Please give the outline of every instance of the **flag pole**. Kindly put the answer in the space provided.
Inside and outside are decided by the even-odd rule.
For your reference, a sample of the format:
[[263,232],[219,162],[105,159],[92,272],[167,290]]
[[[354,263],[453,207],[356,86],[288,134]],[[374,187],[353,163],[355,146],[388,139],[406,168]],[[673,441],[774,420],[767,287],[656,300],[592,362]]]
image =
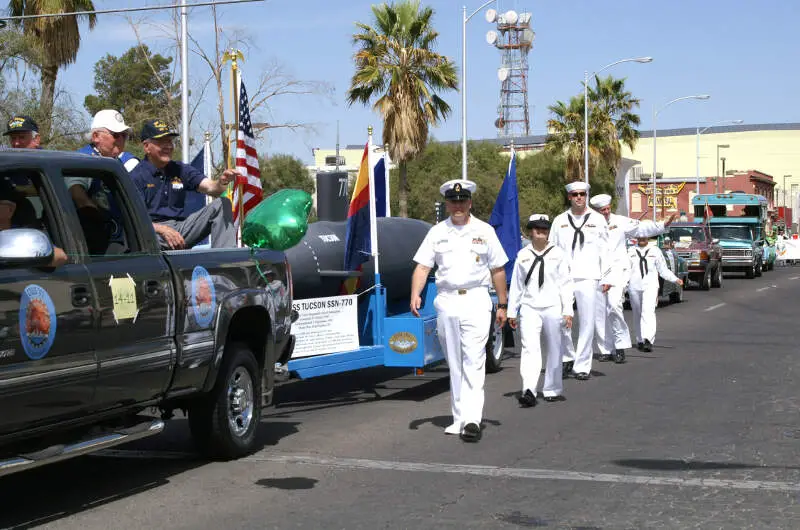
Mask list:
[[391,203],[390,180],[389,160],[387,156],[388,147],[385,143],[383,147],[383,152],[382,156],[384,164],[385,196],[385,217],[391,217]]
[[380,286],[380,274],[377,227],[376,202],[374,166],[372,162],[373,150],[373,129],[370,125],[368,128],[368,151],[367,155],[369,187],[369,211],[371,255],[374,259],[375,284]]
[[[235,169],[236,153],[238,146],[239,122],[239,92],[238,75],[239,71],[238,60],[244,61],[244,56],[240,50],[233,48],[223,53],[223,63],[231,61],[231,89],[232,111],[234,118],[234,126],[228,139],[229,147],[227,166],[228,169]],[[232,202],[236,197],[236,191],[238,191],[238,200],[239,204],[233,204],[234,210],[239,217],[237,228],[237,246],[241,247],[241,228],[242,224],[241,213],[241,179],[237,178],[229,186],[228,193]]]

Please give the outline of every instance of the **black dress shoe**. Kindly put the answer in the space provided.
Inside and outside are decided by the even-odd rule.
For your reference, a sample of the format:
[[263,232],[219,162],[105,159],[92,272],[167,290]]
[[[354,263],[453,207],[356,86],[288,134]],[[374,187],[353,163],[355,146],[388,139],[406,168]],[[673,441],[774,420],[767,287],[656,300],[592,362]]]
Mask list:
[[475,423],[467,423],[464,427],[460,435],[462,441],[470,443],[474,443],[479,441],[481,437],[481,429],[479,425]]
[[550,403],[554,402],[565,401],[566,399],[564,396],[560,395],[556,396],[545,396],[544,399],[545,401]]
[[637,349],[640,351],[644,351],[644,343],[640,342],[638,342],[637,345]]
[[575,375],[575,377],[577,380],[584,381],[588,380],[590,377],[589,373],[581,372]]
[[569,361],[567,362],[563,362],[562,365],[562,377],[565,378],[569,377],[573,370],[574,365],[574,361]]
[[653,350],[653,346],[651,342],[649,340],[645,339],[642,349],[643,352],[652,352]]
[[601,354],[598,359],[599,359],[600,362],[608,362],[612,360],[612,356],[609,354]]
[[622,349],[616,349],[613,356],[614,360],[615,363],[620,364],[624,363],[625,361],[625,351]]
[[535,395],[530,389],[526,389],[518,398],[518,402],[523,408],[527,408],[536,406],[537,400]]

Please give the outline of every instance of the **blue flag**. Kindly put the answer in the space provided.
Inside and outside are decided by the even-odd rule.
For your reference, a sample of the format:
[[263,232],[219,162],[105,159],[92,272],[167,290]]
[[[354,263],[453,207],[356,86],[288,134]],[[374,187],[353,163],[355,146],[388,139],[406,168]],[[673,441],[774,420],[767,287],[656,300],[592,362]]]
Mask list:
[[494,228],[500,242],[509,260],[505,267],[507,282],[510,282],[516,257],[521,248],[521,240],[520,223],[516,169],[516,154],[512,147],[508,170],[500,190],[488,223]]

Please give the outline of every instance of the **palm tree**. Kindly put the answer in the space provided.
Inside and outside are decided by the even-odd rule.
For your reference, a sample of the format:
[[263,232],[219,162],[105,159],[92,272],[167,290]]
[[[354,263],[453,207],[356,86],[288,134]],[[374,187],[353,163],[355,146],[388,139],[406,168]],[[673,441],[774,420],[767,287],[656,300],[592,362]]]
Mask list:
[[[35,18],[24,19],[21,23],[25,35],[32,37],[35,46],[39,48],[40,56],[41,94],[40,98],[41,132],[44,137],[49,136],[52,109],[55,97],[55,87],[59,68],[75,62],[80,45],[79,19],[88,20],[89,29],[93,29],[96,23],[96,15],[91,15]],[[90,11],[95,9],[91,0],[9,0],[9,11],[12,16],[33,15]]]
[[640,123],[640,117],[632,111],[640,105],[640,100],[633,97],[631,93],[625,89],[625,79],[616,79],[610,76],[604,79],[595,76],[595,87],[589,89],[589,98],[591,106],[591,114],[598,113],[597,120],[605,129],[602,136],[605,136],[604,149],[602,156],[603,161],[616,170],[621,157],[620,141],[633,150],[639,139],[639,132],[636,128]]
[[450,106],[436,94],[440,91],[457,88],[456,68],[450,59],[432,50],[439,33],[430,25],[434,10],[428,7],[420,9],[420,0],[404,0],[397,3],[373,5],[374,27],[361,23],[356,24],[360,32],[353,35],[353,42],[359,47],[354,56],[356,68],[346,97],[350,105],[356,102],[367,104],[375,99],[373,107],[384,118],[383,142],[388,148],[390,156],[399,166],[399,212],[401,217],[407,217],[408,184],[406,163],[421,154],[427,144],[430,127],[445,119],[450,112]]
[[[545,149],[551,153],[564,156],[566,165],[565,172],[565,181],[570,182],[584,179],[585,172],[584,149],[584,100],[582,96],[575,96],[570,99],[569,104],[559,101],[548,107],[553,116],[547,121],[548,131]],[[604,127],[601,113],[589,113],[589,136],[590,164],[593,169],[607,148],[607,127]]]

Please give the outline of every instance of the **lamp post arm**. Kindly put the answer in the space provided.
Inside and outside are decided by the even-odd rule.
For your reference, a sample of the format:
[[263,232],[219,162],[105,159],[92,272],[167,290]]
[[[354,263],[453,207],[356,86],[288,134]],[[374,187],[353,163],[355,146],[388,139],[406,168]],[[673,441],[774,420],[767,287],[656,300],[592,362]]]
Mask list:
[[[479,7],[471,14],[468,16],[464,18],[464,24],[465,24],[475,15],[481,10],[488,5],[492,3],[498,1],[496,0],[489,0],[483,4]],[[464,7],[464,11],[466,14],[466,7]]]

